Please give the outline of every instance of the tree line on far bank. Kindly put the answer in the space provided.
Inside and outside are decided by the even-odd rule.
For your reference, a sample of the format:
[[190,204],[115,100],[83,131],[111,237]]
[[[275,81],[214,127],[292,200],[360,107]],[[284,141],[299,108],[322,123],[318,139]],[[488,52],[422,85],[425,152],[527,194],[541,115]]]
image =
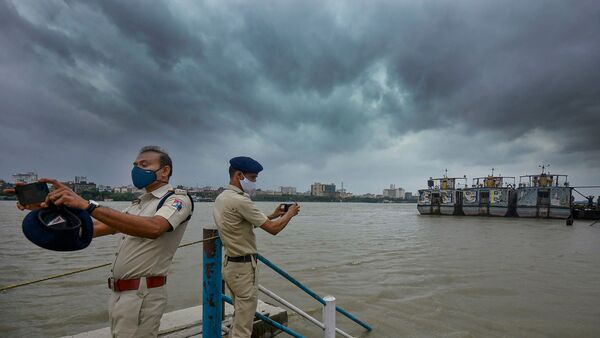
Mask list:
[[[398,199],[378,197],[378,198],[358,196],[354,196],[345,198],[320,196],[294,195],[256,195],[251,198],[255,201],[284,202],[347,202],[370,203],[416,203],[416,198],[412,199]],[[85,200],[107,201],[133,201],[140,194],[128,193],[119,193],[95,190],[82,191],[80,194]],[[204,201],[213,201],[221,191],[207,191],[192,195]],[[6,196],[0,188],[0,200],[16,200],[16,196]]]

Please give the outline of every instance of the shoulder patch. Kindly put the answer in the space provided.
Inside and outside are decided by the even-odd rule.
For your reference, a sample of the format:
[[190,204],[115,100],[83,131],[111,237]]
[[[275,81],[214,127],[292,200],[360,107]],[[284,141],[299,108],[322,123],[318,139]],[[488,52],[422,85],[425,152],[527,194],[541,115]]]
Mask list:
[[179,199],[175,198],[171,204],[170,203],[170,207],[178,211],[182,209],[183,205],[183,201]]

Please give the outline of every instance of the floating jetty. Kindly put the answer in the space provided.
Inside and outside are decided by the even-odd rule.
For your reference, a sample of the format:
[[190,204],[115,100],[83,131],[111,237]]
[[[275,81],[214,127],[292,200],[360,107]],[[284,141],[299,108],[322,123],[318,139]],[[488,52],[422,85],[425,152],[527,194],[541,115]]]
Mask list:
[[467,177],[448,177],[446,172],[443,177],[437,178],[430,177],[428,181],[428,188],[419,190],[417,209],[421,215],[451,215],[548,218],[565,219],[574,217],[574,200],[572,193],[574,188],[569,185],[566,175],[545,172],[546,166],[539,166],[543,169],[539,175],[521,175],[517,186],[515,177],[494,176],[494,168],[489,176],[473,178],[471,186],[467,186]]
[[[203,337],[202,332],[202,319],[203,315],[202,306],[198,306],[167,313],[162,317],[158,336],[164,338]],[[287,311],[281,308],[271,305],[259,300],[257,311],[282,325],[287,326],[288,320],[288,315]],[[268,338],[277,336],[281,331],[261,320],[254,321],[252,337]],[[82,333],[76,335],[62,337],[65,338],[102,338],[111,337],[110,328],[106,327],[101,329]],[[222,325],[222,335],[225,336],[228,332],[231,325],[233,314],[233,306],[225,303],[225,316]]]

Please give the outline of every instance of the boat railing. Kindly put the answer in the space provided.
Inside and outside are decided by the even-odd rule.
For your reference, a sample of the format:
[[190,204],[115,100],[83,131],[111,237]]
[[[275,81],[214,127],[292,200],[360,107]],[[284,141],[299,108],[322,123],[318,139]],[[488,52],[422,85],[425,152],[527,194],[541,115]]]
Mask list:
[[430,177],[428,180],[428,185],[429,189],[442,190],[452,190],[464,188],[468,188],[467,176],[466,178],[466,174],[464,177],[447,177],[447,176],[436,178]]
[[[222,263],[222,244],[216,228],[212,227],[203,228],[203,238],[208,239],[203,242],[203,324],[202,333],[204,338],[220,338],[222,333],[222,324],[223,300],[231,304],[231,298],[223,293],[223,282],[221,273]],[[259,284],[259,290],[323,330],[323,338],[334,338],[336,332],[347,338],[353,337],[336,327],[335,313],[338,312],[350,319],[367,330],[372,331],[370,326],[345,310],[335,305],[335,298],[331,296],[321,297],[272,262],[259,254],[257,259],[323,305],[323,322],[319,321],[284,299]],[[256,316],[267,323],[294,337],[304,337],[295,331],[274,321],[267,317],[257,312]]]
[[525,175],[519,176],[519,187],[537,187],[541,188],[548,187],[548,188],[555,187],[569,187],[568,179],[568,175],[545,173],[534,175]]

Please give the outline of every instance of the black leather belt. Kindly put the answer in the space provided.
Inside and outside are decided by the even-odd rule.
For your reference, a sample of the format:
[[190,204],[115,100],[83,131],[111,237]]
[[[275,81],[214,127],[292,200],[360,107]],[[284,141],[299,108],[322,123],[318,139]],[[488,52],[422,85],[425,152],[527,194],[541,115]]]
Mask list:
[[249,254],[249,255],[234,257],[227,257],[227,260],[231,262],[250,262],[254,259],[256,259],[256,254]]

